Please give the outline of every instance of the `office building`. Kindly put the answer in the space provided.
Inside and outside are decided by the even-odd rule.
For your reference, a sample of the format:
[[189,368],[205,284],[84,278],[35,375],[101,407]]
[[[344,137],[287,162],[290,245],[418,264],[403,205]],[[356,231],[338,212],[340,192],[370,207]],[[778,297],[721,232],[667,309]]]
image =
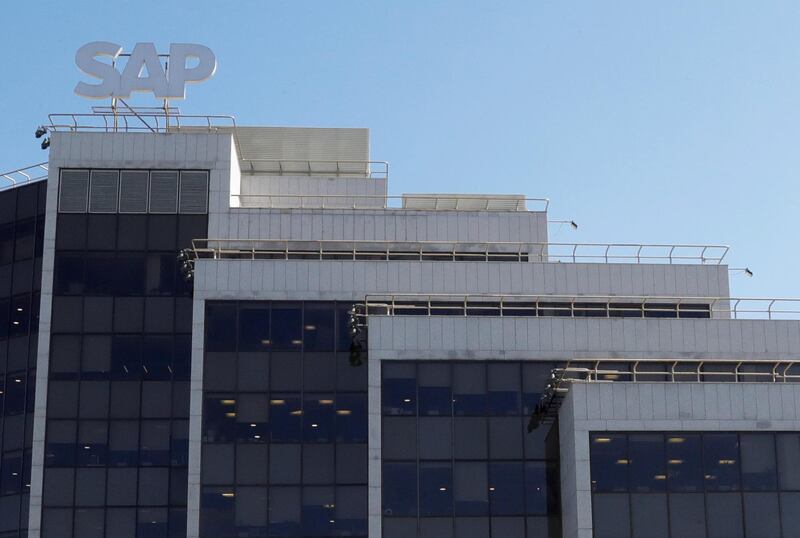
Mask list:
[[0,481],[0,538],[218,538],[284,536],[399,538],[668,537],[794,537],[800,525],[800,394],[797,388],[800,330],[791,301],[731,299],[725,246],[637,245],[569,245],[548,241],[548,201],[517,194],[389,194],[389,165],[371,157],[367,129],[237,127],[232,118],[96,111],[89,114],[50,118],[48,162],[5,175],[8,185],[0,194],[0,355],[3,364]]

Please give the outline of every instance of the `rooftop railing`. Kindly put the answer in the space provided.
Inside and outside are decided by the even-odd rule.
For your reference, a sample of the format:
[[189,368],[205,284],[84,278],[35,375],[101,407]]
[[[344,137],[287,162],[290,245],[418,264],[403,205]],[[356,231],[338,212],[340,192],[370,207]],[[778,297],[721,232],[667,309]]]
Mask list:
[[727,246],[677,245],[588,244],[510,242],[461,242],[361,240],[357,241],[328,240],[298,241],[252,239],[195,239],[192,244],[197,257],[217,259],[317,259],[407,261],[517,261],[588,263],[624,263],[701,264],[720,265],[728,250]]
[[385,161],[328,160],[297,160],[263,159],[245,159],[240,162],[241,172],[251,174],[284,175],[294,175],[336,177],[361,177],[373,179],[388,179],[389,171],[389,163]]
[[49,131],[86,132],[140,132],[163,133],[181,130],[189,130],[199,132],[213,132],[220,129],[236,129],[236,122],[234,117],[229,115],[191,115],[165,112],[163,108],[157,108],[147,109],[137,108],[135,109],[99,110],[89,113],[59,113],[49,114]]
[[539,401],[531,415],[528,427],[529,433],[544,424],[550,424],[556,421],[560,407],[569,390],[572,383],[648,382],[665,383],[795,383],[800,382],[800,361],[788,360],[712,360],[690,359],[664,360],[636,360],[610,358],[590,361],[569,361],[564,366],[553,369]]
[[0,191],[9,189],[38,181],[47,179],[48,175],[48,162],[43,162],[36,164],[21,168],[0,174]]
[[549,206],[549,199],[541,198],[507,197],[502,196],[488,197],[474,197],[458,195],[385,195],[313,194],[240,194],[231,196],[237,199],[241,208],[310,209],[392,209],[438,211],[535,211],[546,212]]
[[506,295],[484,294],[467,295],[447,294],[392,294],[388,295],[366,295],[362,315],[472,316],[531,317],[551,316],[558,317],[662,318],[684,319],[689,318],[756,319],[776,320],[781,319],[800,320],[800,298],[767,298],[644,296],[553,295]]

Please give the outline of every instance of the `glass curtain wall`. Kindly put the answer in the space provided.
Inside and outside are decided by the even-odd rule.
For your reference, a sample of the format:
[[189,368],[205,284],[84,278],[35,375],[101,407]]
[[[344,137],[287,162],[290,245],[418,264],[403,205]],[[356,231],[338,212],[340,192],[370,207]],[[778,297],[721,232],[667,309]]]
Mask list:
[[351,367],[349,352],[351,340],[347,330],[348,311],[352,303],[318,302],[208,302],[206,306],[205,334],[201,524],[201,537],[222,538],[267,536],[367,537],[367,365]]
[[0,538],[19,538],[27,536],[32,429],[39,316],[43,233],[45,216],[46,182],[42,182],[10,189],[0,192]]

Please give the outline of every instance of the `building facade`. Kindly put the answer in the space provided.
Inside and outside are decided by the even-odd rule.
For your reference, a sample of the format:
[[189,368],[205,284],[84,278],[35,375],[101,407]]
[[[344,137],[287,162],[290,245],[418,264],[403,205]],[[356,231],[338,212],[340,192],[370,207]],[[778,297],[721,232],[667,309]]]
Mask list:
[[52,126],[47,176],[0,192],[0,350],[4,368],[0,486],[0,538],[223,538],[272,536],[359,537],[675,537],[796,536],[800,503],[800,394],[796,388],[800,325],[780,302],[731,300],[725,246],[548,244],[548,202],[519,195],[388,195],[388,164],[370,160],[368,130],[211,126],[211,119],[201,126],[142,133]]

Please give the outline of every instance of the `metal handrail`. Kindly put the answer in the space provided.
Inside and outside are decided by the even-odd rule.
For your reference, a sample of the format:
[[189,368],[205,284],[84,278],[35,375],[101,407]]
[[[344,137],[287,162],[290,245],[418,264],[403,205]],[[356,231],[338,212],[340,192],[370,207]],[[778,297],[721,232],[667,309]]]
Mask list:
[[575,263],[579,261],[595,262],[600,261],[607,263],[618,261],[634,261],[638,263],[645,263],[655,260],[665,260],[670,264],[688,260],[699,260],[701,264],[721,264],[728,252],[730,247],[726,245],[678,244],[611,243],[542,243],[540,247],[539,256],[547,257],[548,261],[569,261]]
[[[476,199],[466,198],[457,194],[447,195],[385,195],[381,194],[369,195],[327,194],[232,194],[231,197],[239,200],[241,208],[312,209],[395,209],[423,211],[528,211],[547,212],[549,205],[549,198],[490,198],[480,199],[485,204],[481,208],[475,204]],[[404,206],[408,200],[433,202],[431,208],[411,208]],[[249,198],[256,199],[255,205],[246,203]],[[526,209],[529,202],[538,207],[534,209]],[[472,201],[471,206],[465,206],[462,201]],[[266,203],[258,203],[264,198]],[[504,206],[497,207],[500,203]]]
[[[182,129],[202,129],[208,132],[213,132],[220,129],[236,129],[235,117],[230,115],[203,115],[167,114],[162,110],[141,110],[118,109],[114,111],[95,111],[91,113],[53,113],[48,116],[49,121],[48,130],[57,132],[61,131],[74,132],[151,132],[164,133],[178,131]],[[144,121],[144,119],[153,121],[152,125]]]
[[[565,374],[565,379],[571,381],[594,381],[598,382],[615,381],[645,382],[659,378],[665,382],[719,382],[719,378],[731,378],[736,382],[742,382],[742,378],[763,378],[768,381],[780,382],[792,379],[800,380],[800,372],[794,373],[788,371],[794,366],[800,366],[800,360],[789,360],[777,359],[773,361],[753,359],[749,360],[731,359],[712,360],[702,359],[673,359],[635,360],[619,358],[569,360],[564,367],[555,368],[553,372]],[[762,370],[748,370],[749,367],[757,367]],[[727,370],[719,369],[727,366]]]
[[[430,256],[452,255],[453,261],[465,261],[459,258],[473,258],[477,261],[502,261],[504,256],[517,261],[592,263],[691,263],[720,265],[730,247],[713,245],[656,245],[568,243],[410,241],[372,240],[311,240],[301,241],[258,239],[221,239],[205,238],[193,240],[193,248],[199,257],[218,259],[258,259],[283,254],[283,259],[292,259],[293,254],[308,259],[310,254],[318,254],[317,259],[326,259],[327,255],[351,254],[355,260],[359,254],[384,254],[386,259],[402,259],[411,254],[418,254],[420,259]],[[604,248],[607,254],[598,258],[592,254],[581,254],[579,247]],[[639,255],[632,257],[612,252],[617,247],[638,248]],[[570,248],[572,253],[568,258],[550,252],[561,248]],[[675,255],[676,250],[685,251],[685,254]]]
[[0,186],[0,191],[7,190],[19,186],[42,180],[47,179],[48,175],[48,162],[43,162],[0,174],[0,177],[10,183]]
[[353,160],[308,160],[286,159],[241,159],[240,164],[241,172],[248,174],[306,175],[310,176],[363,177],[373,179],[388,179],[389,171],[389,161]]
[[[551,295],[449,294],[390,294],[386,295],[366,295],[364,303],[366,310],[365,315],[408,315],[511,316],[538,315],[542,312],[555,312],[551,315],[570,317],[626,317],[635,313],[641,313],[643,317],[687,318],[709,317],[705,314],[724,319],[729,316],[733,319],[800,319],[800,298],[656,296]],[[788,305],[790,308],[781,308],[777,305]]]
[[[570,388],[573,383],[655,382],[660,383],[692,382],[697,383],[765,383],[793,383],[800,382],[800,372],[790,373],[790,369],[800,365],[800,361],[792,360],[704,360],[700,359],[648,360],[633,360],[609,358],[607,359],[568,361],[565,366],[552,369],[550,377],[543,390],[539,401],[531,414],[527,429],[529,433],[544,424],[551,424],[557,420],[560,407]],[[600,365],[622,363],[633,364],[633,368],[621,369]],[[724,366],[729,367],[728,371],[703,370],[705,365]],[[644,365],[651,368],[657,365],[663,367],[663,371],[639,370]],[[576,363],[581,364],[589,364],[589,366],[572,366]],[[752,367],[753,371],[745,371],[747,367]],[[646,375],[649,379],[640,379]]]

